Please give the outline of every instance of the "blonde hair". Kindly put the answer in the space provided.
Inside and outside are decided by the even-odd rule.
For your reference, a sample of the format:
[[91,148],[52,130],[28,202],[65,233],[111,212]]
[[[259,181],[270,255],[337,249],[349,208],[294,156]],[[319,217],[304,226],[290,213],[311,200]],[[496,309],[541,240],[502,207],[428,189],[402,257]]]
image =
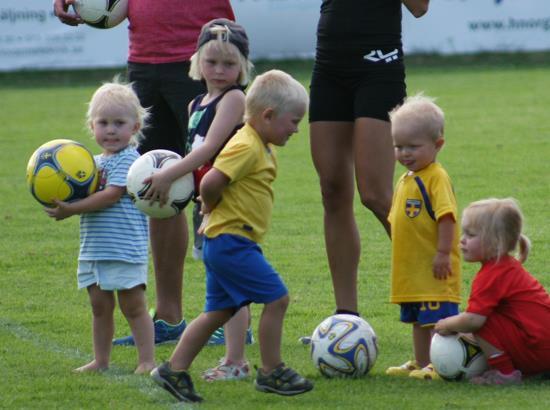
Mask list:
[[141,130],[146,126],[146,121],[149,115],[148,109],[143,108],[131,84],[121,83],[118,76],[108,83],[105,83],[96,90],[88,104],[88,108],[86,116],[86,123],[89,129],[92,130],[92,123],[94,119],[101,112],[107,108],[115,106],[127,110],[130,116],[133,116],[135,120],[139,125],[139,132],[131,138],[130,145],[135,146],[138,144],[138,138],[142,136]]
[[435,98],[426,96],[421,93],[405,98],[402,105],[398,106],[389,112],[390,121],[393,127],[398,126],[403,126],[406,121],[406,126],[412,128],[415,134],[422,135],[435,141],[443,137],[445,117],[444,113],[440,107],[435,104]]
[[229,30],[226,26],[216,25],[209,29],[211,33],[216,34],[216,39],[207,42],[198,49],[191,57],[190,62],[189,77],[193,79],[193,80],[202,81],[203,77],[200,68],[200,61],[203,55],[206,51],[213,50],[220,53],[223,58],[228,58],[236,57],[238,61],[240,68],[239,76],[237,80],[238,84],[244,87],[248,84],[251,74],[254,65],[243,55],[235,45],[228,41],[223,40],[225,39]]
[[463,230],[469,230],[474,232],[479,235],[483,254],[485,259],[497,258],[497,259],[514,251],[519,243],[519,259],[522,263],[527,259],[530,248],[530,240],[522,233],[523,221],[523,216],[518,203],[515,199],[511,198],[500,199],[490,198],[471,203],[463,212],[462,221]]
[[265,109],[270,108],[274,110],[276,114],[301,110],[305,111],[309,103],[309,97],[304,86],[290,75],[280,70],[273,69],[257,76],[247,92],[245,108],[245,122],[254,117],[260,115]]

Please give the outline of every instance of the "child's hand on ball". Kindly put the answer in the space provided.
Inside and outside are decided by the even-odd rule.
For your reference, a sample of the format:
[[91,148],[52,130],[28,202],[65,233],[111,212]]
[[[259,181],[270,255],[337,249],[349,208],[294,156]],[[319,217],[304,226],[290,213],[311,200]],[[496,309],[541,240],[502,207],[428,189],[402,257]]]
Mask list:
[[144,198],[146,200],[150,200],[151,205],[158,200],[160,208],[167,203],[169,198],[169,191],[172,184],[172,180],[167,179],[161,171],[160,171],[142,180],[144,185],[150,185],[145,193]]
[[45,206],[44,210],[50,217],[54,218],[59,221],[67,218],[73,215],[71,211],[71,204],[67,202],[60,201],[54,198],[55,207],[50,208]]
[[435,324],[434,329],[434,331],[439,334],[443,336],[451,335],[451,334],[455,333],[455,332],[448,330],[446,325],[447,323],[446,319],[441,319]]

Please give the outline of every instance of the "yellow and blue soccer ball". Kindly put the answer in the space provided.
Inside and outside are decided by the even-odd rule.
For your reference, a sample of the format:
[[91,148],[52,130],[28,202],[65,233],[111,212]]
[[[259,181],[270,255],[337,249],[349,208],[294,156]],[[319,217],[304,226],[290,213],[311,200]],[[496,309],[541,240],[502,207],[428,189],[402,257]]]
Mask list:
[[48,142],[39,147],[32,155],[27,165],[26,178],[27,184],[31,193],[37,201],[46,206],[54,206],[54,199],[69,202],[84,198],[96,191],[99,180],[98,173],[92,153],[88,149],[78,142],[66,139],[57,139]]

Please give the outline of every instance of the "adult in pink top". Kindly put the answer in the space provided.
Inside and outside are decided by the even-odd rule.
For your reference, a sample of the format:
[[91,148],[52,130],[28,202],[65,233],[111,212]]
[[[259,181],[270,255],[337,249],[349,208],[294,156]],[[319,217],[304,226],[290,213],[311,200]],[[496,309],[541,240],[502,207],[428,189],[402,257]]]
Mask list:
[[[147,127],[143,130],[145,138],[140,142],[139,150],[141,154],[154,149],[168,149],[185,155],[187,142],[187,106],[195,96],[205,92],[203,84],[188,78],[189,59],[194,52],[201,27],[207,22],[215,18],[235,19],[229,0],[181,0],[176,2],[169,0],[129,0],[128,10],[129,34],[128,79],[133,85],[142,105],[150,109],[151,115]],[[188,245],[188,231],[186,217],[182,214],[170,219],[150,219],[150,238],[155,271],[156,289],[155,342],[160,343],[178,339],[185,326],[182,310],[183,265]],[[61,22],[74,26],[83,23],[82,19],[68,7],[76,0],[53,0],[54,12]],[[115,339],[114,344],[134,344],[133,337]]]
[[235,19],[232,9],[228,0],[212,0],[202,1],[184,0],[185,7],[175,8],[173,0],[130,0],[128,12],[129,26],[129,62],[156,64],[188,61],[196,49],[197,38],[203,25],[208,21],[222,16],[231,20]]

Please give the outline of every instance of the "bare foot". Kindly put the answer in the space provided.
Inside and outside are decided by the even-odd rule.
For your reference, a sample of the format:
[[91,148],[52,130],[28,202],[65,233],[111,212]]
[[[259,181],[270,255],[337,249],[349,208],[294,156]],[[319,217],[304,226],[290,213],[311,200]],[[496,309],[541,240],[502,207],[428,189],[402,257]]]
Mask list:
[[88,372],[100,372],[108,370],[108,366],[104,366],[100,365],[94,360],[93,361],[85,365],[80,367],[73,370],[73,372],[81,373]]
[[146,374],[148,375],[156,366],[157,365],[153,362],[145,362],[147,363],[142,363],[138,365],[138,366],[134,372],[136,374]]

